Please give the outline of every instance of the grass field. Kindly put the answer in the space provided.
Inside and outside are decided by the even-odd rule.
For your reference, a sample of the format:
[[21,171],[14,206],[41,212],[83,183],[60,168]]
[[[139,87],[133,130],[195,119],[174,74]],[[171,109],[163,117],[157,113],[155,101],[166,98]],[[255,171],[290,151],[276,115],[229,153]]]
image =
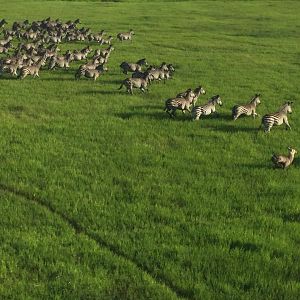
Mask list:
[[[115,49],[108,64],[109,72],[95,82],[84,79],[75,82],[74,73],[80,63],[72,63],[69,70],[41,71],[39,79],[27,78],[21,81],[4,74],[0,79],[1,96],[0,109],[0,154],[1,160],[0,185],[0,299],[296,299],[300,298],[300,161],[297,157],[294,164],[289,170],[273,170],[270,159],[272,152],[286,153],[288,145],[300,150],[299,127],[300,1],[253,1],[131,2],[0,1],[1,14],[11,25],[14,20],[37,20],[49,17],[65,20],[80,18],[83,25],[97,32],[104,28],[110,35],[132,28],[137,32],[132,43],[114,42]],[[174,64],[176,71],[173,79],[164,84],[153,84],[145,95],[136,90],[133,96],[117,90],[124,76],[118,66],[123,61],[136,61],[144,56],[152,64],[158,65],[163,61]],[[201,83],[208,93],[198,101],[202,104],[209,97],[220,93],[224,104],[217,115],[192,122],[188,115],[180,115],[172,121],[163,110],[165,100],[190,87],[196,88]],[[293,114],[289,116],[292,130],[287,132],[283,126],[273,128],[269,136],[258,130],[260,119],[242,118],[233,123],[230,118],[232,105],[249,101],[256,92],[262,93],[258,114],[276,111],[286,100],[294,100]],[[87,42],[62,44],[62,50],[83,48]],[[92,49],[101,47],[92,43]]]

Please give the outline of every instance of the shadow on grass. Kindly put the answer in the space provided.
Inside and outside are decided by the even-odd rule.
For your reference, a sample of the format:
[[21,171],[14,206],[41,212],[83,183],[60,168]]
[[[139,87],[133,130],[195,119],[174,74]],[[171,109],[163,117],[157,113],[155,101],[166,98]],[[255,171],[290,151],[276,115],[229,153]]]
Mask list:
[[112,90],[110,91],[102,90],[98,89],[100,90],[91,90],[83,91],[82,94],[91,94],[95,95],[93,94],[106,95],[120,95],[120,92],[116,90],[117,91]]
[[268,164],[264,162],[265,163],[257,163],[241,164],[237,165],[242,168],[253,169],[264,169],[264,170],[268,169],[272,169],[271,161],[270,164]]
[[293,165],[296,166],[300,167],[300,157],[296,157],[293,162]]
[[238,249],[238,250],[254,252],[258,252],[260,249],[261,248],[257,245],[252,243],[247,243],[239,241],[234,241],[230,243],[229,249],[232,250]]
[[118,85],[119,88],[122,83],[122,80],[117,80],[107,79],[109,80],[104,80],[102,81],[108,84],[114,84]]
[[18,77],[14,76],[9,77],[8,75],[7,77],[5,76],[6,77],[2,76],[0,77],[0,81],[3,80],[20,80]]
[[41,78],[42,81],[62,81],[66,82],[67,81],[71,82],[74,81],[75,83],[75,79],[74,78],[70,78],[54,77],[49,77],[47,78]]
[[300,223],[300,213],[293,213],[289,214],[284,214],[282,217],[283,221],[286,222],[293,222]]
[[258,130],[257,126],[254,125],[253,127],[241,127],[237,124],[225,124],[227,125],[222,124],[221,125],[213,126],[215,125],[210,125],[209,128],[214,129],[218,131],[227,132],[254,132],[252,133],[258,132]]
[[166,119],[166,117],[162,111],[162,113],[154,112],[133,112],[128,112],[126,113],[120,113],[114,114],[119,118],[120,118],[124,120],[128,120],[134,118],[142,118],[151,119],[162,120]]
[[22,113],[25,109],[25,107],[21,105],[9,105],[8,108],[9,112],[13,114],[17,114]]

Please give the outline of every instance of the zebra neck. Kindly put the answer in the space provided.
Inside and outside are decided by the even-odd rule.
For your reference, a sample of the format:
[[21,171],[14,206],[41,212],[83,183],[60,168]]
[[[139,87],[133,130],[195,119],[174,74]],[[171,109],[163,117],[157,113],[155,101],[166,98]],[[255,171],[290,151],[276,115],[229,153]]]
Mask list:
[[294,159],[294,154],[290,153],[288,157],[291,163]]

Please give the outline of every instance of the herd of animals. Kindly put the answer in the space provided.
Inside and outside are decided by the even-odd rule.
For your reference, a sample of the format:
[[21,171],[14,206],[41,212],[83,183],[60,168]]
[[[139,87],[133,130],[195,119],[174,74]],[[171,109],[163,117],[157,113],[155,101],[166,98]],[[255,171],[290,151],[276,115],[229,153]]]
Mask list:
[[[79,28],[80,20],[64,22],[58,19],[53,21],[49,18],[43,20],[30,22],[27,20],[13,23],[11,29],[6,29],[7,23],[5,19],[0,20],[0,26],[3,35],[0,39],[0,54],[5,54],[0,60],[0,74],[7,73],[17,77],[21,80],[28,76],[39,77],[39,72],[43,67],[52,70],[59,68],[68,69],[73,61],[83,61],[75,74],[75,80],[83,77],[96,79],[108,71],[107,63],[114,48],[112,44],[113,36],[107,36],[104,30],[94,34],[90,28]],[[147,91],[150,84],[154,81],[164,81],[171,79],[175,70],[172,64],[163,63],[157,67],[148,64],[144,57],[135,63],[123,62],[119,66],[124,74],[132,73],[131,77],[127,78],[121,82],[120,90],[124,85],[128,93],[133,94],[133,89],[139,89],[143,92]],[[203,105],[196,105],[198,98],[206,93],[203,87],[199,86],[194,89],[190,88],[172,98],[167,99],[165,103],[165,111],[171,118],[175,118],[176,111],[189,112],[193,120],[198,120],[204,116],[216,113],[217,105],[222,106],[222,101],[220,95],[213,96]],[[287,102],[275,112],[263,115],[261,125],[268,134],[273,126],[285,124],[287,129],[291,129],[288,120],[288,114],[292,112],[292,102]],[[256,94],[248,103],[241,105],[235,105],[232,109],[232,117],[234,121],[243,115],[257,117],[256,109],[260,101],[261,94]],[[89,45],[80,50],[69,50],[60,56],[59,44],[80,41],[101,45],[107,45],[105,49],[95,49],[93,55],[91,46]],[[288,147],[288,156],[273,154],[271,159],[275,167],[286,168],[291,165],[297,152],[294,148]],[[121,42],[132,41],[135,31],[131,31],[118,33],[115,37]],[[13,41],[17,41],[17,45],[13,46]]]

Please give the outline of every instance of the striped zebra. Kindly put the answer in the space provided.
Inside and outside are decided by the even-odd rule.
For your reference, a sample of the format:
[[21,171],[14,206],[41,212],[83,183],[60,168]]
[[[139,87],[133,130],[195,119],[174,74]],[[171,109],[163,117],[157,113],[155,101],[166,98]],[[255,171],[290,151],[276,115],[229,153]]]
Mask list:
[[238,119],[241,115],[245,115],[249,116],[252,115],[254,119],[256,115],[257,116],[259,115],[256,113],[256,109],[257,105],[261,103],[260,100],[260,94],[256,94],[251,100],[248,104],[242,105],[235,105],[232,109],[232,116],[234,121]]
[[223,105],[222,101],[219,95],[215,95],[217,96],[213,96],[207,103],[207,104],[200,106],[195,106],[192,111],[192,116],[194,120],[199,120],[200,116],[203,115],[209,115],[212,113],[216,113],[216,106],[217,104],[221,106]]
[[[194,107],[200,95],[205,95],[206,93],[206,92],[203,87],[200,86],[194,89],[194,91],[195,97],[194,95],[193,103],[192,103]],[[190,89],[189,89],[184,92],[177,94],[176,98],[177,97],[184,97],[192,90]]]
[[19,78],[20,79],[22,80],[23,79],[28,75],[30,75],[34,77],[39,77],[39,71],[41,67],[42,66],[44,65],[48,57],[47,54],[44,54],[44,55],[39,61],[37,64],[29,66],[23,66],[20,71]]
[[187,111],[190,112],[190,106],[191,106],[195,95],[193,91],[193,90],[190,89],[185,97],[178,97],[167,99],[165,103],[165,107],[164,111],[165,111],[173,118],[175,117],[175,113],[177,109],[180,109],[184,114],[186,110]]
[[129,32],[125,32],[119,33],[118,32],[117,37],[121,42],[125,40],[132,40],[132,35],[134,35],[135,34],[133,30],[131,28]]
[[139,88],[143,93],[146,91],[148,91],[148,85],[150,84],[149,75],[148,75],[144,78],[128,78],[123,81],[119,89],[118,90],[122,89],[123,86],[125,86],[127,90],[128,93],[133,94],[133,88]]
[[74,57],[72,53],[70,51],[66,51],[68,52],[63,56],[52,56],[49,65],[49,70],[53,70],[55,67],[64,68],[66,69],[69,68],[69,65],[71,61],[72,61]]
[[293,102],[286,102],[277,112],[264,115],[262,119],[262,122],[260,128],[263,126],[266,133],[269,133],[272,127],[282,125],[283,123],[286,125],[286,129],[291,129],[291,128],[288,121],[288,116],[287,118],[288,113],[292,113],[292,109],[291,104],[292,106]]
[[107,68],[102,65],[97,66],[94,68],[90,68],[84,65],[78,69],[78,70],[75,75],[75,79],[80,79],[81,76],[83,76],[87,78],[92,78],[95,80],[106,71],[107,71]]

